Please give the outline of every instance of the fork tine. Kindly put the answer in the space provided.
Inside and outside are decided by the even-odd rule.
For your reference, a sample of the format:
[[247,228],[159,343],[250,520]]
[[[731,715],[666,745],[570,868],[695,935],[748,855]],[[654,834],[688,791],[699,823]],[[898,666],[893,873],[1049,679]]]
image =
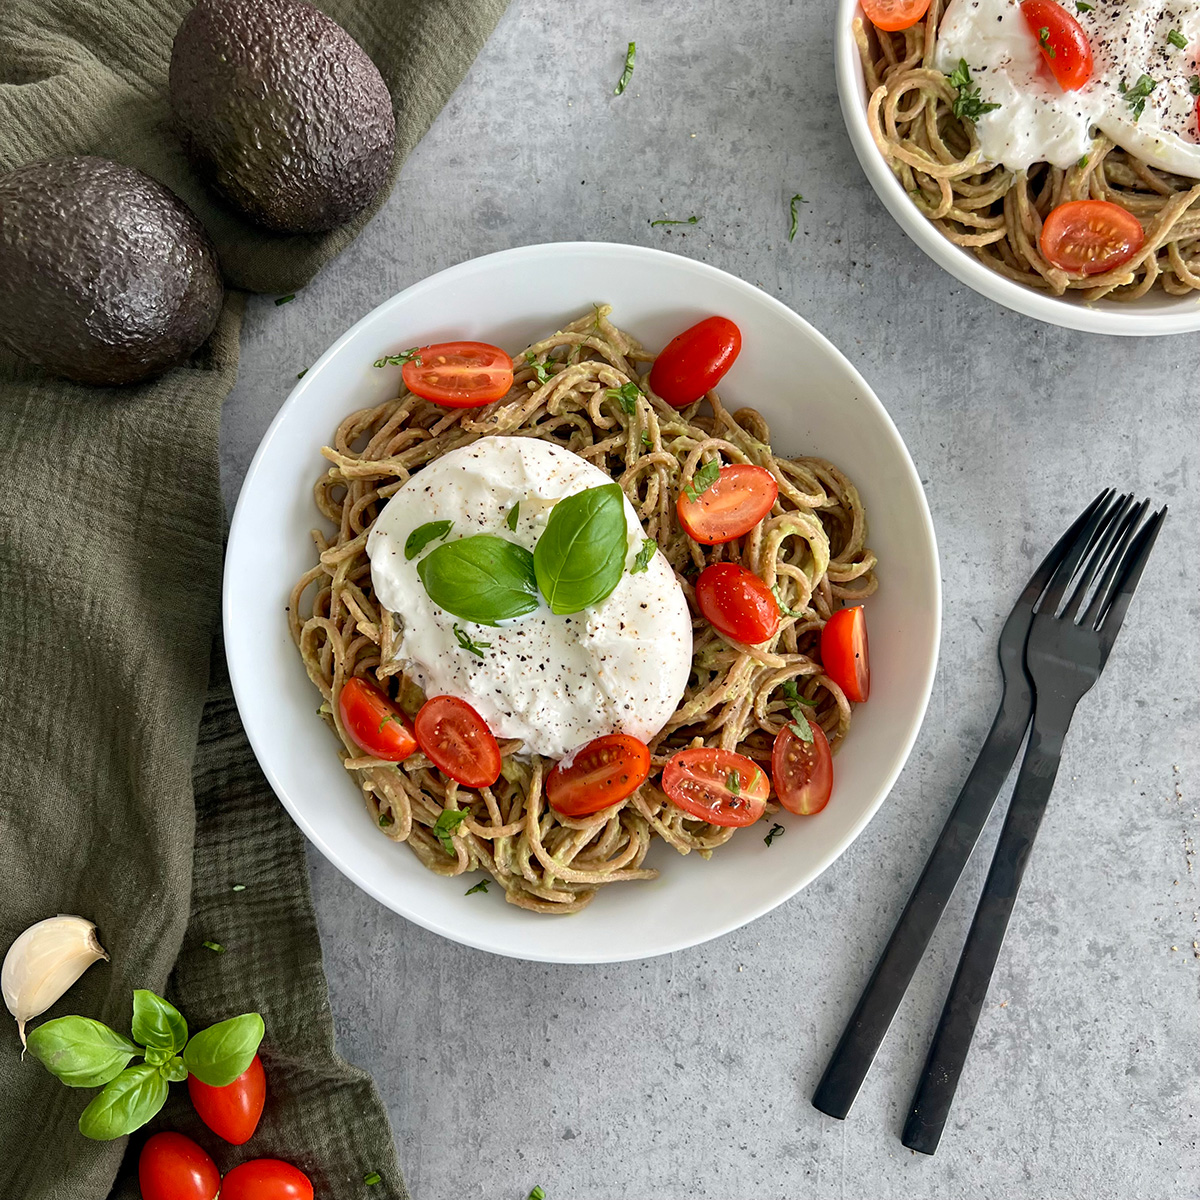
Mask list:
[[1021,595],[1021,601],[1031,605],[1037,602],[1049,583],[1055,570],[1061,563],[1068,550],[1074,543],[1087,523],[1101,506],[1108,503],[1115,493],[1115,489],[1107,488],[1097,495],[1053,546],[1032,575]]
[[1121,495],[1110,504],[1103,505],[1093,514],[1056,570],[1038,608],[1039,612],[1054,615],[1061,605],[1067,589],[1078,571],[1081,563],[1103,536],[1108,527],[1130,502],[1130,496]]
[[[1103,576],[1095,589],[1092,600],[1078,623],[1093,628],[1097,626],[1107,598],[1111,596],[1113,582],[1119,570],[1130,543],[1149,508],[1150,501],[1147,499],[1127,514],[1116,533],[1113,547],[1106,556],[1106,565]],[[1081,587],[1076,601],[1067,614],[1073,620],[1085,596],[1086,588]],[[1097,572],[1092,571],[1093,580]]]
[[1099,630],[1102,653],[1106,659],[1112,647],[1151,551],[1168,511],[1165,505],[1142,528],[1124,555],[1122,566],[1111,600],[1101,617],[1102,623]]
[[1079,580],[1062,613],[1064,619],[1073,620],[1077,617],[1090,589],[1102,570],[1105,575],[1096,590],[1096,599],[1111,582],[1121,561],[1121,557],[1150,506],[1150,500],[1143,500],[1137,507],[1129,505],[1126,514],[1109,526],[1088,557],[1086,566],[1079,571]]

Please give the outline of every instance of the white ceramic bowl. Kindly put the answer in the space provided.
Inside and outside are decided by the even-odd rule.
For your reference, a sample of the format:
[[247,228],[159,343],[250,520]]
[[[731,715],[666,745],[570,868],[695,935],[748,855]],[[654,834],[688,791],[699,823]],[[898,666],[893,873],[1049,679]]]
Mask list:
[[960,281],[982,295],[1017,312],[1056,325],[1085,332],[1131,336],[1150,336],[1190,332],[1200,329],[1200,293],[1178,297],[1156,290],[1132,303],[1105,299],[1091,304],[1072,296],[1059,297],[1012,281],[986,267],[973,253],[947,240],[915,206],[875,145],[866,119],[867,94],[860,58],[852,31],[852,20],[861,13],[859,0],[839,0],[835,38],[835,64],[838,93],[847,132],[869,182],[898,224],[928,256]]
[[[851,843],[889,793],[918,732],[933,681],[940,626],[939,568],[932,523],[916,471],[889,416],[862,378],[829,342],[780,302],[720,270],[664,252],[622,245],[579,243],[532,246],[498,253],[450,268],[402,292],[360,320],[310,368],[280,410],[253,459],[232,520],[224,581],[224,631],[235,696],[249,739],[274,790],[311,840],[350,879],[393,910],[448,938],[505,955],[546,961],[593,962],[633,959],[680,949],[727,932],[767,912],[809,883]],[[464,895],[477,876],[442,879],[423,868],[407,848],[379,835],[338,758],[336,741],[315,716],[316,696],[285,626],[289,588],[314,559],[309,530],[321,521],[310,498],[312,483],[327,467],[319,452],[346,413],[395,394],[397,372],[372,369],[373,359],[408,346],[454,338],[483,339],[515,351],[588,309],[596,299],[614,304],[614,320],[653,348],[704,316],[718,312],[738,322],[744,348],[721,388],[728,404],[754,404],[769,418],[775,446],[787,453],[817,452],[841,465],[860,486],[870,522],[870,546],[879,554],[881,587],[868,606],[873,671],[871,700],[856,712],[850,736],[836,760],[837,785],[826,811],[812,818],[782,816],[788,832],[767,848],[762,827],[740,832],[708,862],[657,844],[650,855],[661,879],[604,888],[587,910],[564,918],[534,914],[506,904],[497,886],[487,895]]]

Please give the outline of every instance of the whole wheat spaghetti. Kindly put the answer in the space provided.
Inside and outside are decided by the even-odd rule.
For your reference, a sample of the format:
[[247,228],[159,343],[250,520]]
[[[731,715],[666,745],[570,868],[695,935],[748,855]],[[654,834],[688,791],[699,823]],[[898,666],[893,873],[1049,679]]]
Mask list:
[[[1156,288],[1180,296],[1200,287],[1200,183],[1158,169],[1099,134],[1081,162],[1065,170],[1043,163],[1017,172],[983,160],[973,122],[955,116],[953,106],[959,91],[934,64],[943,0],[933,0],[924,20],[897,34],[878,30],[870,21],[857,18],[853,24],[869,96],[867,118],[874,140],[916,206],[949,240],[972,251],[986,265],[1009,279],[1059,295],[1072,290],[1091,302],[1102,297],[1131,301]],[[1142,250],[1129,262],[1105,273],[1084,277],[1068,274],[1042,257],[1038,242],[1044,219],[1059,203],[1087,199],[1112,201],[1140,220],[1147,236]]]
[[[768,769],[773,738],[790,716],[779,685],[792,679],[835,748],[847,732],[852,710],[840,688],[823,674],[818,654],[820,629],[843,600],[865,598],[875,590],[875,556],[865,547],[866,521],[856,488],[832,465],[817,458],[785,459],[772,452],[766,422],[751,408],[729,413],[715,394],[679,412],[652,394],[641,374],[654,357],[608,321],[609,308],[600,307],[519,355],[513,390],[501,400],[479,409],[445,409],[408,393],[345,418],[323,453],[332,465],[313,489],[317,507],[337,532],[313,532],[319,560],[294,586],[287,615],[310,678],[322,694],[321,716],[341,739],[343,764],[361,788],[368,811],[384,835],[407,845],[430,870],[445,876],[483,869],[503,887],[508,902],[540,912],[569,913],[587,904],[603,884],[655,877],[642,863],[653,838],[706,857],[735,831],[691,818],[667,801],[654,776],[675,750],[702,745],[735,749]],[[392,494],[422,466],[460,446],[496,434],[541,438],[565,447],[605,470],[617,481],[675,571],[694,615],[693,674],[678,709],[652,743],[652,777],[626,801],[588,817],[563,817],[547,806],[542,785],[553,762],[523,753],[520,741],[501,742],[503,772],[494,787],[469,790],[442,775],[420,751],[398,764],[365,756],[339,727],[338,696],[345,681],[356,674],[379,684],[411,715],[424,698],[394,658],[399,618],[383,609],[373,594],[366,542],[373,523]],[[775,508],[749,535],[719,546],[701,546],[682,533],[675,511],[676,496],[703,464],[717,457],[724,463],[756,463],[773,472],[780,490]],[[784,616],[775,638],[752,648],[726,640],[697,615],[691,581],[706,564],[724,560],[740,562],[776,589]],[[446,808],[468,812],[445,847],[432,828]],[[632,381],[643,390],[635,402],[608,393]]]

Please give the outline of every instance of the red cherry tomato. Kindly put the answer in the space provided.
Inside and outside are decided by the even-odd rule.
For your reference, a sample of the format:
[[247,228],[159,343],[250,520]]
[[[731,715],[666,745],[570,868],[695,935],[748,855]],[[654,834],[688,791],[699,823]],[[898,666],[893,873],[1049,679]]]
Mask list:
[[353,677],[344,684],[339,697],[339,712],[342,726],[353,741],[368,754],[392,761],[401,762],[416,750],[417,742],[408,718],[397,708],[379,687],[359,677]]
[[205,1124],[226,1141],[234,1145],[244,1144],[253,1135],[263,1111],[266,1092],[265,1075],[260,1058],[256,1054],[249,1068],[231,1083],[223,1087],[209,1086],[189,1073],[187,1080],[188,1092],[195,1110]]
[[763,813],[770,786],[766,775],[753,760],[734,752],[716,748],[698,747],[678,752],[669,759],[662,773],[662,787],[670,802],[692,816],[715,825],[739,827],[752,825]]
[[764,468],[749,464],[735,464],[722,468],[716,481],[694,500],[685,490],[680,493],[677,503],[678,516],[685,533],[701,544],[719,544],[741,537],[752,530],[770,511],[778,495],[778,485],[773,475]]
[[632,794],[647,779],[650,767],[650,750],[644,743],[627,734],[610,734],[595,739],[576,751],[568,767],[559,761],[547,776],[546,793],[550,805],[563,815],[571,817],[585,816],[617,803]]
[[477,788],[491,785],[500,777],[501,757],[497,742],[483,718],[466,702],[454,696],[442,695],[428,699],[418,713],[414,723],[416,738],[422,750],[442,772],[466,787]]
[[781,805],[789,811],[801,815],[812,815],[822,810],[829,801],[833,782],[832,754],[826,737],[820,726],[809,721],[813,741],[807,742],[793,732],[789,725],[785,726],[776,737],[772,753],[771,774],[777,797]]
[[842,690],[850,701],[856,703],[865,702],[869,697],[870,677],[867,634],[864,610],[859,606],[839,610],[833,614],[822,630],[820,645],[821,659],[825,672]]
[[221,1189],[221,1176],[211,1157],[196,1143],[178,1132],[162,1132],[149,1137],[141,1151],[138,1164],[139,1186],[143,1200],[215,1200]]
[[717,631],[737,642],[756,644],[767,640],[777,631],[780,618],[778,603],[772,593],[758,576],[738,565],[724,562],[710,565],[701,572],[695,583],[695,594],[701,612]]
[[701,321],[675,337],[659,355],[652,366],[649,378],[651,389],[667,403],[676,408],[682,408],[701,398],[718,383],[734,363],[741,349],[741,335],[738,326],[726,318],[715,316]]
[[409,392],[447,407],[462,408],[478,407],[503,397],[513,385],[512,359],[501,349],[486,343],[463,341],[436,344],[420,348],[416,357],[402,365],[402,378]]
[[886,31],[899,31],[909,28],[924,17],[928,9],[930,0],[861,0],[861,5],[865,15],[878,29]]
[[284,1161],[270,1158],[249,1160],[235,1167],[224,1176],[220,1194],[221,1200],[312,1200],[314,1192],[311,1182],[299,1169]]
[[1054,265],[1069,273],[1086,276],[1102,273],[1123,266],[1140,252],[1145,242],[1145,232],[1138,219],[1122,207],[1110,201],[1084,200],[1066,202],[1053,209],[1046,218],[1040,238],[1040,247],[1044,257]]
[[1093,57],[1087,35],[1074,17],[1054,0],[1023,0],[1020,6],[1030,31],[1037,40],[1044,60],[1063,91],[1077,90],[1087,83],[1093,72]]

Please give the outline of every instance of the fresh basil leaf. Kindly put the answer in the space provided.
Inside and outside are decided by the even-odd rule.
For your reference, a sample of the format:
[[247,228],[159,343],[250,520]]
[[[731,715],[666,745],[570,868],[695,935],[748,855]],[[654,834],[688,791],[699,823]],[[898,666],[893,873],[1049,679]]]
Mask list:
[[464,894],[469,895],[477,893],[487,893],[488,889],[489,880],[483,879],[478,882],[466,891]]
[[182,1057],[185,1067],[202,1082],[214,1087],[224,1087],[231,1083],[248,1069],[258,1049],[265,1031],[262,1017],[257,1013],[248,1013],[222,1021],[192,1036],[184,1050]]
[[180,1055],[175,1055],[159,1066],[160,1074],[169,1082],[183,1082],[187,1077],[188,1071]]
[[786,831],[784,826],[777,823],[772,826],[768,834],[763,838],[764,842],[768,847],[772,844],[774,839],[783,835]]
[[133,994],[132,1034],[138,1043],[146,1046],[148,1050],[167,1051],[168,1055],[177,1053],[183,1049],[188,1039],[188,1028],[185,1018],[174,1005],[150,991],[143,989],[136,989]]
[[694,502],[698,501],[701,495],[718,480],[720,473],[720,462],[715,458],[702,466],[695,473],[691,482],[684,487],[685,494]]
[[377,1171],[371,1171],[363,1175],[363,1183],[367,1186],[374,1186],[378,1184],[382,1181],[382,1177]]
[[469,814],[466,810],[444,809],[439,815],[433,828],[433,833],[440,841],[447,854],[453,855],[457,853],[452,840],[452,836]]
[[509,530],[515,532],[519,519],[520,502],[519,501],[512,506],[505,519],[505,524]]
[[165,1048],[149,1048],[144,1051],[144,1055],[145,1061],[151,1065],[160,1067],[168,1061],[173,1055],[172,1049]]
[[727,789],[732,795],[736,796],[741,794],[740,774],[737,770],[733,770],[728,773],[726,784]]
[[1168,32],[1167,38],[1168,42],[1177,48],[1182,49],[1188,45],[1188,40],[1178,29],[1173,29]]
[[536,574],[533,555],[517,544],[495,536],[482,534],[443,544],[419,561],[417,570],[430,599],[452,615],[480,624],[491,625],[532,612],[538,607]]
[[66,1016],[43,1023],[28,1035],[27,1049],[59,1080],[71,1087],[97,1087],[108,1083],[119,1075],[132,1057],[142,1052],[140,1047],[101,1022],[81,1016]]
[[384,812],[379,815],[378,823],[381,828],[388,828],[394,824],[394,817],[389,813]]
[[791,608],[782,600],[781,587],[778,583],[771,588],[777,603],[781,616],[788,618],[799,618],[805,615],[803,610],[795,610]]
[[812,744],[813,740],[813,735],[811,726],[806,718],[802,717],[789,723],[788,727],[801,741]]
[[391,365],[398,365],[402,366],[408,362],[412,361],[418,366],[422,365],[422,360],[419,355],[418,347],[414,347],[395,355],[386,355],[374,361],[374,368],[381,368]]
[[798,230],[798,204],[807,202],[801,194],[797,193],[790,199],[790,225],[788,237],[788,241],[793,241]]
[[627,549],[627,531],[623,492],[616,483],[587,489],[562,499],[554,506],[533,555],[537,584],[553,613],[570,614],[600,603],[615,589],[623,574]]
[[657,547],[657,543],[653,540],[648,538],[643,540],[642,544],[638,551],[633,564],[630,569],[630,574],[635,574],[647,571],[650,562]]
[[449,534],[453,521],[447,520],[424,523],[410,533],[405,541],[404,552],[406,561],[411,561],[431,541],[443,539]]
[[526,365],[534,371],[538,384],[543,386],[553,378],[549,371],[547,363],[538,360],[536,355],[532,352],[526,352]]
[[156,1067],[142,1064],[124,1070],[107,1084],[104,1088],[86,1107],[79,1118],[78,1127],[83,1135],[94,1140],[112,1140],[130,1133],[145,1124],[164,1106],[169,1090],[168,1082]]
[[965,59],[960,58],[958,65],[948,78],[949,84],[957,89],[958,94],[951,107],[954,114],[957,118],[975,121],[982,116],[1001,107],[1000,103],[982,102],[979,86],[973,84],[969,67]]
[[1200,96],[1200,75],[1193,75],[1189,77],[1189,91],[1192,96]]

